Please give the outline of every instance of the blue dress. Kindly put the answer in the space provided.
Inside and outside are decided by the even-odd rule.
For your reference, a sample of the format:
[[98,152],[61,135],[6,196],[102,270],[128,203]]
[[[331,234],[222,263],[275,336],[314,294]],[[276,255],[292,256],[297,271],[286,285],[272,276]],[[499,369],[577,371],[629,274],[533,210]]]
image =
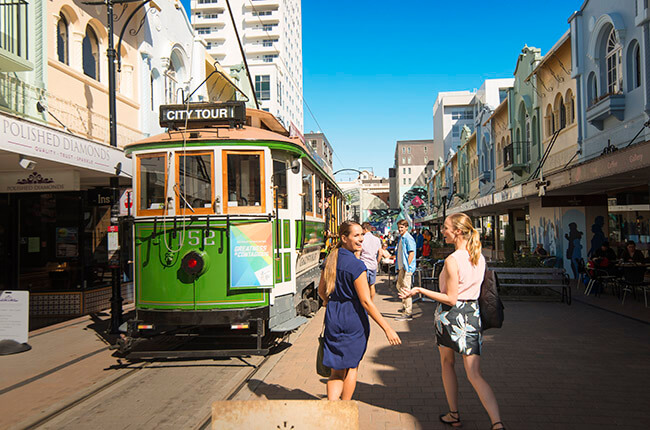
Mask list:
[[323,360],[324,365],[338,370],[352,368],[357,368],[366,350],[370,330],[368,316],[361,304],[353,283],[366,269],[364,263],[355,257],[353,253],[344,248],[340,248],[338,255],[335,291],[330,295],[326,310],[325,319],[324,353]]

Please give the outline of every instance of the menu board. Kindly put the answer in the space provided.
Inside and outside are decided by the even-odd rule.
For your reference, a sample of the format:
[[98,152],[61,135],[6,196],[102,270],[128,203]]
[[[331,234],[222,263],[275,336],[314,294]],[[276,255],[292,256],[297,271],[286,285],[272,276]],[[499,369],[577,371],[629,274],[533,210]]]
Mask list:
[[0,290],[0,340],[14,340],[20,343],[27,343],[28,339],[29,311],[29,291],[14,291]]

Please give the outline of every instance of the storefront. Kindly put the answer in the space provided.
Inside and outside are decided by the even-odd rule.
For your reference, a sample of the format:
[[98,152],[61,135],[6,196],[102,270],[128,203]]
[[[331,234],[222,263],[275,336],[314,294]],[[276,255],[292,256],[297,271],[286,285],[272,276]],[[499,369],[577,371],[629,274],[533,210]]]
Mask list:
[[[93,142],[62,131],[0,113],[0,256],[6,268],[0,272],[0,289],[17,289],[30,291],[30,315],[35,316],[56,316],[84,314],[106,308],[111,295],[108,265],[107,240],[111,213],[112,191],[108,188],[110,177],[119,173],[122,199],[120,203],[121,215],[128,215],[131,162],[124,155],[122,150]],[[122,233],[122,279],[127,282],[131,278],[129,266],[130,236]],[[123,297],[132,299],[128,283],[123,282]],[[129,227],[122,225],[122,232]]]

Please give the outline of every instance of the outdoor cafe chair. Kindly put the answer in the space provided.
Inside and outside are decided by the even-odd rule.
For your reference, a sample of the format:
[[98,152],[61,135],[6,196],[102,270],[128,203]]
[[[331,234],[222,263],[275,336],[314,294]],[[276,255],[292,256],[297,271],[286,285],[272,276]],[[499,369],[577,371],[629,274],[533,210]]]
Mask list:
[[642,289],[644,293],[645,306],[648,307],[647,298],[647,291],[650,287],[650,284],[644,280],[646,269],[646,265],[640,266],[622,267],[623,276],[622,283],[622,290],[623,296],[622,301],[622,305],[624,305],[627,293],[629,292],[636,296],[636,288]]

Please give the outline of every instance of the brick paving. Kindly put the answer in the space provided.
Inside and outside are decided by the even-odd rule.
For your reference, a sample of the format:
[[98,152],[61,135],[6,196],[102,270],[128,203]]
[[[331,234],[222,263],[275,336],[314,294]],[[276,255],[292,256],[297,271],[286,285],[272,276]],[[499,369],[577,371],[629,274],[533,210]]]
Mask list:
[[[485,332],[482,366],[484,376],[492,386],[500,403],[503,419],[509,429],[594,429],[607,428],[646,429],[650,420],[650,325],[575,301],[571,307],[561,303],[507,301],[504,328]],[[389,321],[402,337],[403,345],[390,347],[378,326],[372,322],[368,350],[360,366],[358,382],[354,397],[359,403],[361,429],[425,429],[448,428],[438,422],[438,415],[447,410],[439,369],[439,358],[432,330],[433,302],[416,302],[414,306],[415,319],[409,322]],[[324,314],[322,309],[301,333],[290,340],[294,344],[275,360],[269,360],[273,367],[250,382],[247,390],[241,392],[237,399],[323,399],[326,395],[325,380],[315,373],[315,352]],[[489,419],[464,374],[462,360],[458,357],[456,368],[459,379],[459,407],[465,429],[489,429]],[[379,280],[375,302],[385,317],[395,317],[400,304],[383,275]]]

